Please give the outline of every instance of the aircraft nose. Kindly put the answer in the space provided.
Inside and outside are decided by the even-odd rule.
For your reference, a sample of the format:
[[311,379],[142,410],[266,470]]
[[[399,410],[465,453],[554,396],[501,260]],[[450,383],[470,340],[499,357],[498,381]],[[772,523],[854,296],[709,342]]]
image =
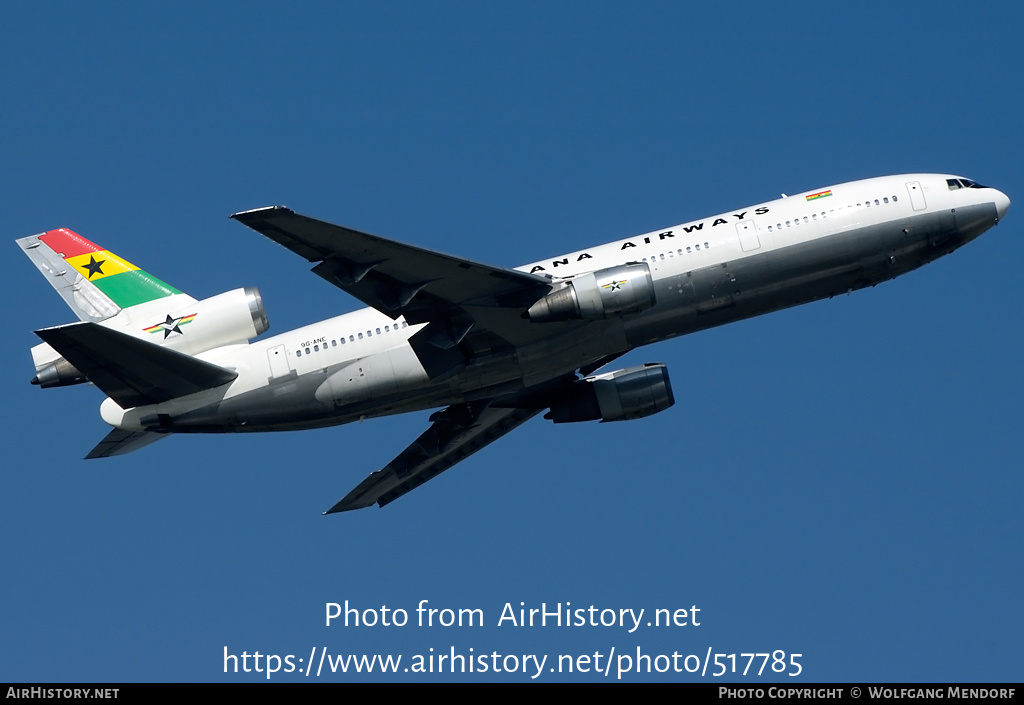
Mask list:
[[1004,217],[1010,206],[1010,199],[1002,192],[998,190],[995,190],[995,203],[997,210],[998,217],[1000,220]]

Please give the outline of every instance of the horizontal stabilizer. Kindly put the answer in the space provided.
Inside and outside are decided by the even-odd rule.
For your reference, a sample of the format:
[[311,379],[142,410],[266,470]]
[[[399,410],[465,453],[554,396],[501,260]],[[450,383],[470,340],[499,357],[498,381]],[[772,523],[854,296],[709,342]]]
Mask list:
[[374,472],[329,510],[323,513],[328,514],[368,507],[375,503],[382,507],[423,484],[524,423],[538,413],[541,409],[504,409],[490,408],[484,403],[454,405],[432,416],[433,424],[405,450],[383,469]]
[[237,372],[227,369],[90,322],[85,322],[38,330],[37,334],[122,408],[128,408],[159,403],[225,384],[237,378]]
[[104,439],[99,442],[85,458],[92,459],[127,454],[168,436],[171,434],[145,431],[130,431],[119,429],[113,429]]

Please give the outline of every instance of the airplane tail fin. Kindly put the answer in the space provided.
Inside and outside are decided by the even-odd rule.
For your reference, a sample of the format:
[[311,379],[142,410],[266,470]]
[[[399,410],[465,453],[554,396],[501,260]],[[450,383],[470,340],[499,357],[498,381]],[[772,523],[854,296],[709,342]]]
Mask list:
[[123,309],[162,298],[183,293],[123,259],[66,228],[61,228],[36,235],[18,239],[17,243],[73,311],[81,321],[97,322],[114,316]]

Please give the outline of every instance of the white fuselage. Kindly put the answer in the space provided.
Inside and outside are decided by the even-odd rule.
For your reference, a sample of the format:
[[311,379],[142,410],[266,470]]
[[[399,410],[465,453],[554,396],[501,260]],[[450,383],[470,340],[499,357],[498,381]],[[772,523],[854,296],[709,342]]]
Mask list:
[[518,270],[551,277],[553,286],[579,275],[631,262],[647,262],[657,295],[655,306],[641,312],[586,325],[570,334],[557,335],[504,354],[480,357],[458,374],[432,383],[407,341],[420,328],[371,309],[359,310],[251,343],[215,348],[196,357],[237,371],[238,377],[229,384],[157,405],[124,410],[108,399],[100,407],[104,421],[127,430],[164,429],[183,432],[263,431],[327,426],[362,418],[429,408],[525,389],[638,346],[885,281],[944,255],[984,232],[1001,218],[1010,204],[1006,196],[995,189],[977,187],[950,175],[909,174],[856,181],[807,192],[525,265]]

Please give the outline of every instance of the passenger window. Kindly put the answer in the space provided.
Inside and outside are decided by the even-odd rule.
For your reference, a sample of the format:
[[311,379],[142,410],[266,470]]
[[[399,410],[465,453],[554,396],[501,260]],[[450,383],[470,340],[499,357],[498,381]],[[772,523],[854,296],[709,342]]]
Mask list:
[[700,244],[696,244],[695,247],[696,250],[699,251],[700,251]]
[[314,346],[314,351],[318,352],[320,351],[320,347],[318,343],[317,345]]
[[376,332],[379,336],[381,334],[381,330],[380,328],[376,328]]
[[689,246],[686,247],[686,252],[688,253],[692,253],[691,247]]
[[875,205],[878,206],[880,205],[880,203],[878,199],[875,199],[874,202]]
[[[352,335],[349,336],[349,341],[352,342],[356,341],[355,340],[355,337]],[[361,339],[361,334],[360,337]]]
[[892,200],[894,203],[898,201],[897,196],[894,195],[892,198]]
[[388,325],[386,325],[384,329],[386,333],[387,332],[390,332],[390,326]]
[[337,347],[337,342],[336,340],[332,340],[331,342],[331,346],[333,347]]
[[709,249],[709,247],[710,247],[708,242],[706,242],[704,243],[705,249]]
[[358,333],[358,337],[361,341],[363,338],[363,333],[359,332],[361,333]]

